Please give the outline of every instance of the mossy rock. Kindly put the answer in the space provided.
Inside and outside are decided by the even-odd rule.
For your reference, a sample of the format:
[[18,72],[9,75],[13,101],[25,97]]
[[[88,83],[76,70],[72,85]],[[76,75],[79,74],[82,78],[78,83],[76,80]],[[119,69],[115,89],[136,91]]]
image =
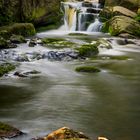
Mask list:
[[78,72],[84,72],[93,73],[100,72],[100,69],[97,68],[93,66],[79,66],[81,67],[77,67],[75,70]]
[[110,19],[114,17],[115,16],[121,16],[121,15],[133,18],[136,17],[137,14],[134,12],[124,7],[120,6],[108,6],[110,7],[105,7],[100,13],[100,17],[103,23],[104,22],[105,22]]
[[29,23],[14,23],[14,24],[6,26],[0,27],[0,31],[3,31],[4,30],[8,32],[9,36],[13,35],[12,34],[25,36],[25,37],[34,35],[36,32],[33,24]]
[[10,63],[3,63],[1,64],[0,65],[0,77],[9,72],[15,69],[16,68],[15,65],[14,65]]
[[91,57],[97,55],[99,53],[98,48],[98,44],[85,44],[83,45],[78,48],[75,49],[78,51],[80,57]]
[[105,23],[104,24],[102,30],[104,32],[108,32],[112,35],[116,36],[123,33],[127,33],[131,35],[138,36],[140,36],[140,26],[139,22],[132,18],[124,16],[116,16],[114,17],[110,20]]
[[75,47],[76,44],[74,43],[61,38],[46,38],[42,39],[43,44],[47,47],[56,48],[56,49],[63,48],[70,48]]
[[0,35],[0,49],[7,48],[8,44],[6,40],[2,37]]
[[4,123],[0,122],[0,138],[10,138],[18,136],[22,134],[24,134],[16,128]]
[[10,41],[13,43],[18,43],[16,44],[22,43],[26,43],[26,42],[25,38],[21,35],[13,35],[10,37]]

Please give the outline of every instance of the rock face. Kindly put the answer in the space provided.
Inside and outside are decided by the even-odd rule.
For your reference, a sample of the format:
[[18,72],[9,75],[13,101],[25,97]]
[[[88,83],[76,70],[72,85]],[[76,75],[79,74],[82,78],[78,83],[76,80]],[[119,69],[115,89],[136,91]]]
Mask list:
[[10,22],[33,22],[36,26],[44,24],[46,25],[48,24],[52,24],[59,20],[60,18],[59,10],[60,6],[60,0],[5,0],[1,0],[0,3],[0,26],[3,25],[7,24]]
[[114,17],[110,20],[105,23],[103,27],[103,31],[109,32],[111,35],[115,35],[115,36],[120,34],[123,33],[127,33],[131,35],[138,36],[140,36],[140,26],[139,22],[138,22],[135,20],[131,18],[124,16],[116,16]]
[[53,132],[42,138],[33,139],[36,140],[88,140],[90,139],[81,132],[77,132],[67,127],[63,127]]
[[105,0],[105,6],[114,6],[119,5],[132,10],[136,12],[138,8],[140,5],[140,1],[138,0]]
[[7,124],[0,122],[0,138],[10,138],[18,136],[22,134],[24,134],[16,128],[13,127]]

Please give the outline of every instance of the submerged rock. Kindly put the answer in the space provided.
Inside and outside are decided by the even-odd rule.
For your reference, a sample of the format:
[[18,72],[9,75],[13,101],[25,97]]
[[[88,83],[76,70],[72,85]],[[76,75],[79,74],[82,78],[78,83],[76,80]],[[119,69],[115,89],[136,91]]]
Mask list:
[[15,76],[22,77],[22,78],[27,77],[34,76],[41,73],[41,72],[34,70],[25,72],[16,71],[14,74]]
[[59,129],[45,136],[45,137],[34,139],[32,140],[89,140],[89,137],[88,137],[81,132],[74,131],[74,130],[67,127],[63,127]]
[[23,132],[22,132],[16,128],[7,124],[0,122],[0,138],[12,138],[23,134]]
[[37,45],[38,44],[42,44],[42,43],[41,39],[37,38],[32,38],[34,39],[31,39],[29,43],[29,47],[33,47]]
[[91,73],[100,72],[100,69],[97,68],[93,66],[79,66],[81,67],[77,67],[75,70],[78,72],[86,72]]
[[70,41],[60,38],[46,38],[42,39],[42,41],[45,47],[50,47],[56,49],[67,48],[71,48],[76,46],[76,44]]

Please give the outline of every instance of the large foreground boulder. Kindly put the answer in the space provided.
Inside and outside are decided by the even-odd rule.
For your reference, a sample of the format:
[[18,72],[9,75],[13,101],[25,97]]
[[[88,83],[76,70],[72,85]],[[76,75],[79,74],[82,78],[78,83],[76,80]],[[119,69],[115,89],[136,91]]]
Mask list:
[[114,17],[110,20],[105,23],[102,29],[103,32],[108,32],[112,35],[116,36],[123,33],[127,33],[131,35],[138,36],[140,36],[140,23],[137,21],[129,17],[123,16],[116,16]]
[[33,140],[89,140],[89,138],[81,132],[77,132],[67,127],[63,127],[51,133],[44,137],[35,139]]
[[21,131],[16,128],[4,123],[0,122],[0,139],[3,138],[12,138],[23,134]]
[[102,20],[102,21],[106,21],[106,20],[110,19],[115,16],[121,16],[121,15],[129,17],[134,18],[138,15],[134,12],[133,11],[121,6],[112,6],[114,7],[108,6],[110,7],[106,7],[100,12],[100,16]]

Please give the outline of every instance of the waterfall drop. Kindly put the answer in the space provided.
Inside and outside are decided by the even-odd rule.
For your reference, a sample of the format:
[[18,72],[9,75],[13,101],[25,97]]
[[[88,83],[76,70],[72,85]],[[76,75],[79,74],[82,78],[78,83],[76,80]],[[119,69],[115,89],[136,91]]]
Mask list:
[[62,2],[62,10],[64,14],[64,21],[65,27],[67,31],[80,31],[95,32],[99,32],[101,31],[102,23],[100,22],[99,13],[102,9],[101,10],[101,5],[98,0],[85,1],[87,0],[80,2],[77,1],[73,2]]

